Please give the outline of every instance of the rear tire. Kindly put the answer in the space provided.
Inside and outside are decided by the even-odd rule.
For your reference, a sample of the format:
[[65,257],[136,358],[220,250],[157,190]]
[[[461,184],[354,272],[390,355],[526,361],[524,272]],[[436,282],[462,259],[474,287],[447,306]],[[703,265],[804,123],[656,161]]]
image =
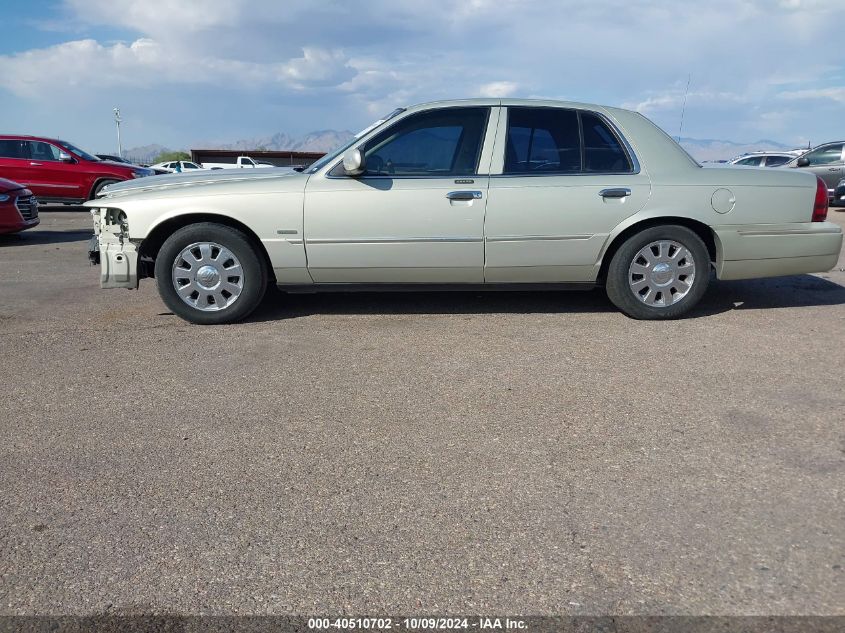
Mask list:
[[204,325],[231,323],[246,318],[260,303],[267,287],[267,273],[264,262],[249,238],[239,230],[216,223],[204,222],[183,227],[172,234],[161,247],[155,261],[155,275],[160,296],[169,309],[178,316],[192,323]]
[[697,304],[706,291],[710,277],[710,258],[706,245],[696,233],[686,227],[675,225],[665,225],[648,228],[628,238],[614,254],[607,271],[606,292],[611,301],[623,312],[632,318],[653,320],[678,318],[685,314]]

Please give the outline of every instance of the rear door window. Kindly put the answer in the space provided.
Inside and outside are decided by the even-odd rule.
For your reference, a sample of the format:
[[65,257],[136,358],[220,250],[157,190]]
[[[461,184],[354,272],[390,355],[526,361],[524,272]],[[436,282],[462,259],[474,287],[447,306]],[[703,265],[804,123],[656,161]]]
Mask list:
[[14,139],[0,139],[0,158],[29,159],[29,145],[27,141],[25,141]]
[[505,149],[504,174],[629,173],[633,171],[632,162],[620,139],[603,118],[596,113],[562,108],[536,107],[509,107],[508,112],[508,127]]
[[508,109],[508,127],[505,154],[504,173],[509,174],[534,173],[572,173],[581,171],[581,143],[579,130],[578,115],[574,110],[551,108],[530,108],[514,107]]
[[767,167],[774,167],[778,166],[783,165],[791,159],[787,156],[767,156],[765,163]]

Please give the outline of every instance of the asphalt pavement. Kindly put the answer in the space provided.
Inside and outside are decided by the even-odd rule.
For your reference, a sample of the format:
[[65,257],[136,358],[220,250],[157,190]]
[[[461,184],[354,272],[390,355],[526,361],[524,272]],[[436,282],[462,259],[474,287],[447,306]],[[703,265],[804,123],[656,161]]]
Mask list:
[[[167,312],[149,279],[136,291],[98,289],[98,270],[85,260],[91,216],[75,210],[44,211],[40,228],[0,240],[0,614],[204,613],[227,614],[421,614],[425,613],[845,615],[845,258],[831,273],[739,282],[715,282],[692,317],[674,322],[635,322],[613,309],[602,292],[271,295],[249,321],[231,326],[193,327]],[[845,211],[830,210],[831,219],[845,225]]]

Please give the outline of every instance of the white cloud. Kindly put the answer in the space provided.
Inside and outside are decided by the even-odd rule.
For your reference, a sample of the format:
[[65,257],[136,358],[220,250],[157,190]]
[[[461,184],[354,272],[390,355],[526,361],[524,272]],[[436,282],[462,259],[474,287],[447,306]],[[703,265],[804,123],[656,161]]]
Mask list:
[[353,73],[341,51],[307,48],[302,51],[302,56],[281,62],[263,63],[200,56],[191,58],[151,38],[141,38],[128,45],[121,43],[105,46],[92,39],[72,41],[42,49],[36,49],[9,56],[0,56],[0,74],[8,78],[6,88],[21,97],[38,98],[51,86],[62,86],[65,93],[80,90],[88,91],[117,86],[148,87],[164,83],[217,85],[222,81],[231,86],[251,86],[270,83],[280,88],[302,89],[343,82]]
[[476,93],[477,96],[492,97],[505,97],[512,96],[519,88],[517,83],[510,81],[496,81],[480,85]]
[[782,92],[779,96],[785,99],[795,100],[804,99],[826,99],[845,104],[845,86],[841,87],[831,87]]
[[64,97],[52,116],[61,118],[69,102],[80,103],[103,94],[127,104],[168,96],[199,113],[182,127],[206,137],[208,121],[198,112],[219,105],[218,113],[249,103],[249,123],[271,132],[294,125],[327,127],[326,112],[339,118],[342,128],[360,127],[396,106],[436,99],[472,96],[567,95],[571,100],[622,105],[648,113],[660,124],[676,128],[688,74],[693,74],[684,133],[729,137],[751,129],[803,136],[823,136],[840,124],[841,115],[761,117],[777,99],[820,99],[819,104],[842,104],[841,87],[845,64],[832,52],[809,60],[801,50],[823,51],[822,43],[837,42],[845,19],[845,2],[804,0],[638,0],[533,0],[369,0],[365,5],[337,0],[206,0],[200,1],[140,0],[64,0],[65,23],[74,40],[0,56],[1,93],[9,126],[14,124],[8,102],[21,112],[59,90]]

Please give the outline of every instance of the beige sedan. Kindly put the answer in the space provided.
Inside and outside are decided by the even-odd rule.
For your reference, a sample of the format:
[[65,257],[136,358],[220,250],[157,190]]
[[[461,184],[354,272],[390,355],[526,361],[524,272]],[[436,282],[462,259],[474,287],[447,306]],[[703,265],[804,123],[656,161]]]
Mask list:
[[206,172],[144,179],[113,185],[91,203],[96,234],[89,249],[92,260],[100,263],[102,288],[136,288],[140,279],[154,276],[164,303],[176,314],[196,324],[226,323],[244,318],[258,305],[269,283],[290,291],[433,288],[558,288],[603,285],[612,302],[633,318],[662,319],[681,317],[700,300],[713,273],[724,280],[825,271],[835,266],[842,243],[841,228],[826,221],[828,191],[815,176],[798,170],[702,169],[678,144],[642,115],[617,108],[550,101],[477,99],[424,104],[393,112],[302,173],[269,169],[231,173]]

